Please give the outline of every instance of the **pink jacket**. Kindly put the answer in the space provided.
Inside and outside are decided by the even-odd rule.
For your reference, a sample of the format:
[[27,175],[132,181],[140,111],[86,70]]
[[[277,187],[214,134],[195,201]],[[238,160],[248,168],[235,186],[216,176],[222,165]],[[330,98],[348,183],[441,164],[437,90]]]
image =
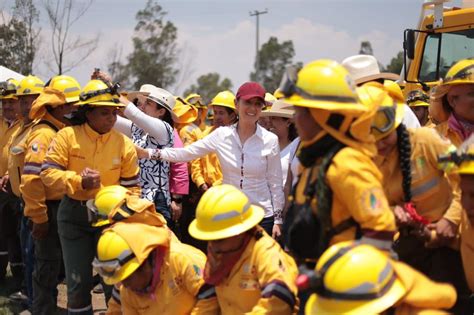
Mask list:
[[[189,192],[189,182],[188,167],[186,162],[179,162],[175,163],[170,163],[170,179],[169,183],[170,189],[170,193],[173,194],[187,195]],[[176,129],[174,129],[174,143],[173,148],[183,148],[183,143],[179,136],[179,135]]]

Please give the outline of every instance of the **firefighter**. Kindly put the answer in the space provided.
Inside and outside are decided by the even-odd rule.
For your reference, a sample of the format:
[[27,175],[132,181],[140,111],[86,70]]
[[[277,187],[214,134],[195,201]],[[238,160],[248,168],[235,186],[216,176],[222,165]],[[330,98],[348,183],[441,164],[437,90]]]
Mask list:
[[196,218],[189,227],[189,232],[194,238],[208,241],[208,253],[206,265],[204,269],[204,279],[208,284],[215,285],[216,292],[221,314],[291,314],[297,311],[296,287],[295,282],[297,274],[297,269],[293,258],[286,254],[277,242],[258,225],[264,216],[264,211],[261,207],[250,204],[249,200],[245,194],[235,187],[227,184],[212,187],[203,194],[196,211]]
[[188,245],[177,242],[171,242],[170,230],[139,223],[129,223],[119,222],[104,231],[97,244],[97,257],[93,262],[94,269],[102,276],[105,282],[110,285],[121,283],[120,296],[122,313],[128,314],[217,314],[217,305],[214,286],[204,283],[201,271],[205,263],[205,255],[200,251]]
[[32,223],[32,235],[35,247],[35,264],[33,274],[33,298],[32,313],[37,314],[53,314],[56,310],[56,289],[61,266],[62,256],[56,221],[59,202],[63,196],[61,192],[49,189],[43,185],[40,176],[42,163],[52,139],[59,130],[70,124],[65,116],[70,114],[72,110],[72,104],[78,102],[81,88],[78,82],[73,77],[61,75],[52,78],[49,83],[34,102],[30,111],[29,116],[35,123],[25,143],[26,150],[24,167],[21,181],[20,190],[24,204],[24,214]]
[[[10,262],[10,268],[14,277],[20,283],[23,276],[23,261],[22,263],[20,240],[18,234],[20,220],[19,199],[11,193],[11,187],[4,187],[0,182],[0,283],[4,278],[7,271],[7,266]],[[9,79],[3,84],[0,96],[2,107],[2,114],[0,124],[0,145],[1,149],[0,158],[0,179],[7,173],[9,152],[7,144],[16,130],[20,127],[20,121],[17,116],[18,103],[18,99],[15,94],[19,83],[16,79]]]
[[445,77],[432,93],[430,105],[430,115],[437,124],[436,129],[443,138],[447,138],[457,147],[473,133],[474,127],[474,103],[471,98],[474,92],[474,58],[460,60],[448,70]]
[[199,120],[198,116],[199,112],[198,108],[184,100],[180,97],[175,97],[176,102],[173,108],[173,112],[176,114],[176,118],[174,120],[176,125],[175,126],[182,141],[184,146],[186,146],[193,142],[193,141],[190,135],[194,130],[200,130],[198,125],[195,124],[196,120]]
[[194,122],[195,125],[199,127],[200,131],[205,129],[207,125],[206,118],[208,114],[208,108],[206,103],[201,96],[201,95],[194,93],[190,93],[192,94],[187,95],[184,100],[198,109],[198,116],[196,120]]
[[[29,116],[29,114],[32,104],[44,88],[44,82],[36,76],[29,75],[20,81],[19,85],[15,94],[19,101],[18,114],[21,120],[18,128],[12,136],[7,146],[9,151],[8,164],[8,179],[13,193],[17,198],[21,198],[20,187],[21,176],[23,172],[24,162],[26,151],[26,142],[35,123]],[[32,276],[34,261],[34,246],[27,217],[23,216],[23,206],[21,203],[20,208],[22,213],[20,231],[20,236],[23,260],[25,267],[25,271],[26,297],[21,291],[10,295],[10,299],[24,301],[27,299],[28,306],[31,307],[33,297],[32,282]]]
[[429,96],[421,90],[414,90],[410,91],[406,99],[406,104],[410,107],[417,117],[419,121],[421,126],[431,127],[429,128],[435,127],[429,116]]
[[306,305],[305,314],[309,315],[318,314],[403,314],[450,314],[444,310],[449,309],[456,301],[456,293],[453,287],[448,284],[434,282],[405,264],[391,259],[370,245],[353,242],[342,242],[332,246],[321,256],[314,273],[306,274],[306,283],[313,283],[311,288],[314,292]]
[[372,132],[377,142],[378,155],[374,160],[383,175],[383,187],[390,205],[393,209],[400,233],[394,247],[400,259],[434,280],[452,283],[460,295],[467,291],[462,269],[460,253],[456,248],[455,242],[461,217],[462,209],[460,202],[459,179],[457,175],[449,175],[438,168],[438,156],[446,152],[451,144],[440,137],[433,129],[424,127],[408,130],[402,122],[404,107],[403,103],[393,100],[380,83],[378,88],[374,86],[362,86],[358,91],[363,104],[374,103],[380,106],[373,121]]
[[[62,248],[68,291],[68,314],[93,314],[90,291],[93,285],[92,268],[91,263],[95,253],[97,241],[101,232],[101,227],[92,227],[88,221],[86,201],[92,199],[101,187],[120,184],[131,189],[133,193],[140,195],[138,176],[139,171],[136,152],[133,143],[126,137],[113,129],[119,109],[124,106],[120,104],[116,86],[109,85],[99,80],[90,80],[81,92],[77,110],[74,114],[72,126],[61,129],[56,135],[52,142],[42,165],[41,179],[47,188],[65,195],[59,205],[57,218],[58,232]],[[106,287],[104,290],[108,299],[112,288]]]
[[289,249],[300,259],[311,259],[315,261],[329,245],[342,241],[358,239],[390,252],[395,231],[395,220],[383,191],[381,174],[372,160],[376,153],[375,141],[370,135],[371,120],[375,112],[361,104],[356,93],[354,84],[346,69],[336,62],[329,60],[317,60],[306,65],[298,72],[293,68],[288,68],[279,89],[285,95],[284,102],[294,105],[295,111],[295,121],[301,143],[298,157],[304,169],[290,199],[292,203],[285,219],[285,234]]

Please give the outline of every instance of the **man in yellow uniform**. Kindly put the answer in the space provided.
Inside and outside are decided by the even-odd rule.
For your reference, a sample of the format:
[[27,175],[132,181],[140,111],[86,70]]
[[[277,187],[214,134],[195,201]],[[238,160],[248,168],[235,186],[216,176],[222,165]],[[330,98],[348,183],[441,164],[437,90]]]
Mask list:
[[[9,151],[8,164],[8,179],[10,183],[13,194],[21,199],[20,187],[21,175],[23,173],[24,161],[26,150],[26,141],[33,127],[35,122],[29,118],[29,114],[32,104],[39,94],[43,89],[44,83],[37,77],[30,75],[20,81],[16,94],[19,101],[19,115],[22,119],[18,128],[12,136],[7,146]],[[21,246],[23,253],[23,261],[25,265],[25,277],[26,291],[28,299],[28,305],[31,306],[33,296],[32,287],[32,274],[34,262],[34,248],[30,230],[28,223],[28,219],[22,214],[20,233]],[[24,300],[24,296],[20,293],[9,296],[13,299]],[[21,207],[23,213],[23,204]]]
[[386,254],[369,245],[352,242],[342,242],[332,246],[322,254],[314,272],[305,272],[299,279],[300,284],[309,285],[310,290],[314,292],[305,306],[305,315],[322,314],[389,314],[405,315],[414,314],[450,314],[446,310],[453,306],[456,301],[456,292],[451,285],[432,281],[422,274],[403,263],[388,258]]
[[205,263],[205,255],[198,250],[188,245],[177,242],[171,242],[170,230],[139,223],[132,223],[118,222],[103,232],[97,246],[97,257],[93,263],[94,268],[108,285],[122,283],[120,291],[121,307],[123,314],[141,314],[145,315],[164,314],[218,314],[214,286],[204,283],[201,271]]
[[[0,279],[0,283],[5,276],[8,263],[10,261],[10,268],[15,278],[19,280],[23,279],[23,262],[22,262],[20,241],[18,233],[21,215],[19,209],[19,199],[11,193],[11,187],[4,187],[0,182]],[[13,79],[10,79],[3,83],[0,99],[2,104],[2,115],[0,123],[0,178],[2,178],[7,172],[9,154],[7,145],[13,134],[20,126],[20,122],[17,116],[18,104],[18,100],[15,95],[19,82]]]
[[25,205],[24,210],[24,215],[29,218],[32,223],[32,235],[35,247],[35,265],[33,273],[33,298],[32,313],[37,314],[53,314],[56,310],[56,288],[61,265],[61,250],[56,221],[59,203],[63,196],[61,192],[49,189],[43,185],[40,176],[42,163],[51,142],[57,131],[65,127],[70,122],[64,117],[72,112],[72,104],[79,101],[80,85],[73,77],[61,75],[63,76],[54,76],[35,101],[32,106],[29,116],[35,123],[26,141],[26,153],[23,173],[21,179],[20,191]]
[[[90,291],[93,285],[92,268],[91,263],[94,257],[97,241],[102,229],[98,227],[92,227],[88,221],[86,201],[93,198],[101,187],[120,184],[140,195],[138,176],[139,171],[136,152],[131,140],[113,129],[120,106],[119,97],[115,86],[111,86],[99,80],[91,80],[82,90],[77,110],[74,114],[74,126],[61,129],[53,139],[42,165],[41,178],[47,188],[60,194],[65,194],[59,205],[57,220],[59,237],[61,242],[68,290],[68,312],[76,314],[93,314]],[[111,288],[105,287],[106,298],[110,298]]]
[[295,111],[295,122],[301,141],[299,160],[304,168],[291,198],[293,202],[284,221],[288,246],[301,259],[306,258],[316,260],[329,245],[348,240],[360,239],[383,250],[390,251],[396,228],[393,214],[389,206],[382,187],[382,175],[372,160],[377,152],[374,139],[370,134],[370,128],[376,109],[370,110],[361,104],[355,90],[355,85],[346,69],[333,60],[317,60],[306,65],[298,73],[294,67],[288,69],[279,89],[285,96],[284,102],[294,105]]
[[200,130],[198,125],[194,124],[198,117],[198,109],[194,106],[184,100],[180,97],[176,97],[176,102],[173,108],[173,112],[176,114],[176,118],[174,119],[175,127],[178,132],[179,136],[182,141],[184,146],[189,145],[192,141],[190,135],[193,130]]
[[208,257],[204,271],[204,279],[208,284],[215,285],[217,297],[220,309],[220,314],[296,314],[298,307],[295,282],[297,274],[297,268],[293,258],[286,254],[277,242],[258,225],[265,215],[263,209],[255,205],[251,205],[246,195],[233,186],[225,184],[212,187],[203,194],[196,211],[196,218],[189,227],[190,234],[197,239],[208,241]]
[[436,126],[431,120],[429,116],[429,97],[424,91],[420,90],[412,90],[408,95],[406,99],[406,103],[415,114],[419,121],[421,126],[425,126],[430,128],[434,128]]
[[207,124],[206,120],[208,113],[208,109],[206,103],[201,96],[201,95],[194,93],[192,93],[185,97],[185,101],[192,105],[198,109],[198,116],[194,123],[202,131],[206,128]]

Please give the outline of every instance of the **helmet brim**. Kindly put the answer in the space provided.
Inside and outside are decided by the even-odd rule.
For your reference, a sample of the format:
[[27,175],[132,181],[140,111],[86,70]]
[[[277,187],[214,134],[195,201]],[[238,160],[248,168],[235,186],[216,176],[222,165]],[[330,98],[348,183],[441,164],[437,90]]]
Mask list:
[[125,107],[127,106],[121,103],[117,103],[109,101],[99,101],[97,102],[90,102],[92,103],[86,102],[81,102],[75,103],[76,106],[89,105],[89,106],[100,107]]
[[295,106],[302,107],[319,109],[331,111],[336,111],[341,112],[349,111],[354,113],[358,113],[358,112],[362,113],[367,111],[366,107],[359,103],[355,102],[344,102],[328,101],[312,100],[303,98],[297,95],[292,96],[281,100],[287,103]]
[[251,211],[251,215],[244,221],[243,220],[240,224],[236,224],[221,230],[206,230],[206,226],[199,226],[197,219],[194,219],[189,226],[188,230],[190,235],[195,238],[201,240],[207,241],[218,240],[227,238],[235,236],[245,232],[251,229],[260,223],[264,217],[264,212],[263,208],[255,205],[251,205],[249,211]]
[[305,314],[379,314],[391,307],[406,293],[406,289],[400,280],[396,279],[388,292],[380,298],[371,300],[359,301],[354,301],[324,298],[316,295],[316,294],[311,295],[305,307]]
[[135,258],[129,262],[122,267],[120,269],[114,276],[110,277],[103,277],[104,283],[108,285],[114,285],[126,279],[137,270],[140,266],[137,259]]

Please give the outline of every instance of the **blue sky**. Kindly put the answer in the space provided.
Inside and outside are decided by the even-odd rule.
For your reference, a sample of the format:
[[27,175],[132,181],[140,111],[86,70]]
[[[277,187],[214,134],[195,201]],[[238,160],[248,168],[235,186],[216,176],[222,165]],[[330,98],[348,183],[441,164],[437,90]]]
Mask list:
[[[172,0],[158,1],[168,13],[166,17],[178,27],[178,42],[182,52],[179,67],[184,69],[176,85],[169,90],[178,94],[195,81],[198,76],[210,72],[216,72],[231,79],[235,89],[248,78],[253,68],[255,53],[255,18],[249,17],[249,11],[268,9],[268,13],[260,17],[260,43],[265,42],[271,36],[276,36],[281,40],[293,40],[296,52],[295,61],[301,61],[305,63],[318,58],[330,58],[340,61],[346,57],[357,53],[362,40],[371,40],[375,56],[385,65],[402,49],[403,29],[416,27],[422,0],[312,0],[282,0],[276,1],[262,0],[244,1],[232,0]],[[82,84],[87,82],[89,74],[94,67],[106,68],[113,50],[121,50],[123,59],[132,50],[131,38],[135,24],[135,13],[145,6],[146,0],[96,0],[86,14],[72,30],[73,36],[91,37],[99,31],[101,38],[100,46],[82,65],[70,72]],[[45,14],[41,11],[42,45],[35,71],[45,79],[53,73],[44,66],[44,60],[50,59],[49,44],[49,27],[45,21]],[[3,8],[9,8],[13,0],[1,1]],[[40,8],[42,1],[35,1]]]

